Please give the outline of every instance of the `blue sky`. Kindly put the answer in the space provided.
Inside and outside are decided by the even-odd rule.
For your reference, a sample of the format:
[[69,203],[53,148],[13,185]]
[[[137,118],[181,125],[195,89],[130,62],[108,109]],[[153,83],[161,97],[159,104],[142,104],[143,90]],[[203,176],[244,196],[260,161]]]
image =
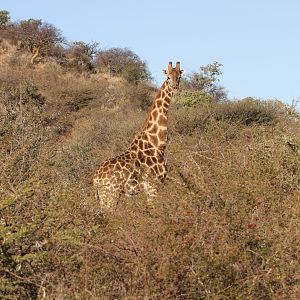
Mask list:
[[5,9],[9,11],[13,20],[33,18],[43,19],[59,28],[68,40],[97,41],[102,48],[119,47],[128,47],[138,54],[142,59],[147,61],[149,68],[158,84],[164,80],[161,70],[166,67],[169,60],[175,61],[180,60],[183,68],[188,72],[199,70],[200,66],[217,61],[223,64],[221,83],[228,90],[230,98],[242,98],[248,96],[258,97],[264,99],[276,98],[291,104],[292,97],[300,97],[300,24],[299,20],[300,10],[300,0],[197,0],[114,0],[100,1],[92,0],[53,0],[49,1],[35,0],[0,0],[0,10]]

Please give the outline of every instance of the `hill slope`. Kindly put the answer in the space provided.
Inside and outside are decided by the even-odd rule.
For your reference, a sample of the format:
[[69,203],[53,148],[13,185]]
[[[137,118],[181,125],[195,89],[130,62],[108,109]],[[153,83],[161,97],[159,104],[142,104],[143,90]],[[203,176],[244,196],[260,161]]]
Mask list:
[[296,299],[299,294],[299,226],[300,140],[299,115],[291,115],[284,105],[278,102],[261,102],[250,98],[242,101],[218,103],[194,101],[192,106],[185,105],[187,95],[183,94],[174,99],[170,113],[170,139],[168,150],[169,179],[160,189],[157,201],[152,209],[147,208],[144,195],[122,200],[111,214],[104,215],[100,212],[91,187],[91,175],[100,161],[125,150],[146,116],[144,108],[153,95],[154,89],[145,84],[135,85],[104,75],[78,75],[64,71],[56,64],[41,64],[36,67],[9,66],[4,62],[0,67],[0,160],[1,164],[0,195],[1,231],[0,292],[4,299],[133,299]]

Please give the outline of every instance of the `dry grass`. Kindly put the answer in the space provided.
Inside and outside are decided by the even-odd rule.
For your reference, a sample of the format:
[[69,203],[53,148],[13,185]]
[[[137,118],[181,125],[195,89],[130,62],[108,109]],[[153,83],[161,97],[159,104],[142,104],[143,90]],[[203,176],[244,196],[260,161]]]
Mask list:
[[91,174],[102,159],[124,151],[143,122],[146,112],[141,110],[154,90],[150,87],[133,87],[126,83],[97,75],[89,77],[66,74],[56,66],[50,65],[34,69],[4,66],[0,71],[1,94],[0,161],[1,165],[0,202],[1,229],[0,294],[5,299],[299,299],[299,233],[300,133],[298,116],[291,118],[280,103],[248,100],[232,103],[205,103],[190,107],[173,104],[170,114],[170,141],[168,147],[169,178],[161,189],[154,208],[147,208],[144,195],[121,200],[114,212],[104,215],[100,212],[90,184]]

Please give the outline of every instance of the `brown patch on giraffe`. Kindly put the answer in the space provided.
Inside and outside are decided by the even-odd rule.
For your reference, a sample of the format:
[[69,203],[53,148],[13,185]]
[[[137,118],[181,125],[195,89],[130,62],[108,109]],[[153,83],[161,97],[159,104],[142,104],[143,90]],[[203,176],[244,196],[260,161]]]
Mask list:
[[116,164],[117,160],[116,158],[112,158],[110,161],[110,163],[114,164],[115,162]]
[[118,171],[120,171],[122,169],[120,163],[118,163],[116,164],[114,169]]
[[157,124],[153,124],[152,128],[149,130],[148,129],[148,133],[153,134],[155,134],[157,132],[158,128]]
[[166,114],[168,113],[168,109],[164,108],[163,109],[163,114],[167,115]]
[[[150,123],[152,123],[156,121],[154,120],[152,115],[149,115],[148,120],[147,122]],[[147,126],[143,127],[146,128],[147,128]]]
[[154,164],[150,157],[149,156],[146,160],[146,164],[150,167]]
[[162,156],[160,154],[158,157],[158,161],[157,159],[158,163],[163,163],[163,161],[164,161]]
[[164,174],[160,174],[159,176],[158,174],[158,178],[162,184],[163,180],[164,182],[165,176]]
[[159,173],[158,166],[157,165],[154,165],[153,168],[152,168],[156,175],[157,174]]
[[157,136],[152,134],[149,134],[150,142],[151,142],[156,146],[157,146],[159,141],[158,140]]
[[158,121],[158,125],[161,126],[166,126],[167,124],[167,119],[164,115],[160,115]]
[[144,151],[144,154],[148,156],[154,156],[155,152],[155,150],[153,149],[148,149]]
[[166,132],[167,131],[162,129],[160,130],[159,130],[158,134],[158,138],[161,140],[165,140],[167,135]]
[[134,151],[138,150],[137,149],[137,145],[135,144],[131,146],[131,150]]
[[141,160],[144,155],[143,155],[142,151],[138,151],[138,159],[140,159]]
[[160,99],[156,101],[156,106],[159,107],[162,105],[163,101]]
[[151,128],[153,124],[152,120],[150,121],[149,122],[146,128],[146,129],[150,129]]
[[169,106],[171,101],[171,98],[167,97],[165,97],[164,101],[164,105],[165,104]]
[[162,165],[158,165],[159,171],[161,173],[163,173],[164,169]]
[[152,114],[151,114],[153,118],[153,120],[156,120],[158,116],[158,114],[157,110],[152,111]]
[[152,161],[155,163],[159,162],[158,161],[156,157],[152,157]]
[[166,96],[165,94],[165,98],[169,97],[169,99],[172,95],[171,90],[168,88],[166,88],[165,90]]
[[149,137],[148,136],[148,134],[146,140],[142,141],[144,142],[144,150],[150,148],[151,146],[151,145],[148,141]]
[[139,148],[142,149],[144,148],[144,145],[142,140],[139,140],[138,145]]
[[108,161],[110,160],[106,161],[103,163],[103,166],[107,166],[110,162]]

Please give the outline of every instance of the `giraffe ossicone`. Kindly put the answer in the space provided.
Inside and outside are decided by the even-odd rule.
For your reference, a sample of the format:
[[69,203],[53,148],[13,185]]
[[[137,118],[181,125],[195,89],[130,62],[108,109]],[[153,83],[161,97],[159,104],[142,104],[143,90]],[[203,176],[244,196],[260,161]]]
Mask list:
[[175,68],[172,67],[172,62],[169,62],[167,70],[162,70],[167,76],[166,80],[162,85],[152,103],[150,111],[141,129],[136,135],[127,151],[120,155],[109,159],[102,162],[99,167],[93,178],[93,183],[96,189],[96,196],[99,200],[102,209],[109,209],[113,207],[122,193],[127,196],[131,196],[136,194],[143,190],[146,193],[149,203],[157,196],[157,185],[163,181],[166,175],[166,165],[164,156],[167,142],[167,127],[168,111],[171,99],[174,93],[178,90],[181,77],[183,72],[180,68],[180,62],[177,62]]

